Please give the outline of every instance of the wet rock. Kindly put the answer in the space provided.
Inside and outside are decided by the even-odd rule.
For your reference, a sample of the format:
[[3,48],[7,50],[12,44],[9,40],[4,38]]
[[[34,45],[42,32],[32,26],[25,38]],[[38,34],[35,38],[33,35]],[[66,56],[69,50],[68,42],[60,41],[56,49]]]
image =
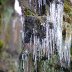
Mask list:
[[52,29],[53,29],[53,23],[51,22],[49,22],[49,28]]
[[48,60],[48,57],[44,56],[43,56],[41,60]]
[[0,70],[0,72],[5,72],[2,70]]
[[63,39],[64,41],[66,37],[66,29],[63,29],[62,33]]
[[[35,17],[31,16],[27,16],[26,18],[25,16],[25,36],[24,41],[25,43],[29,43],[30,41],[31,35],[32,37],[32,41],[34,36],[34,35],[38,37],[40,38],[44,38],[45,36],[45,29],[43,25],[41,25],[41,23],[39,19]],[[35,30],[35,35],[33,32],[33,30]]]

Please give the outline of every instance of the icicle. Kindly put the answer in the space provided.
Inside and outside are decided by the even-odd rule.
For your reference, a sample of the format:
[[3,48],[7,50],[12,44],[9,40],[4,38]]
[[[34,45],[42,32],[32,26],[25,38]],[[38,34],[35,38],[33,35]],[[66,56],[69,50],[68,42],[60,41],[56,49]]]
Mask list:
[[46,45],[48,56],[48,60],[49,58],[49,38],[48,31],[49,33],[48,29],[49,27],[47,22],[46,27]]
[[29,0],[29,4],[31,8],[31,1],[33,0]]
[[41,5],[42,7],[42,0],[38,0],[39,7],[39,9]]
[[46,0],[43,0],[43,4],[46,5]]
[[68,65],[69,67],[70,65],[70,53],[71,41],[71,34],[69,38],[67,36],[66,38],[64,46],[64,55],[65,61]]
[[22,15],[21,6],[20,8],[18,0],[15,0],[15,4],[14,7],[16,11],[19,15]]
[[63,49],[62,44],[62,29],[63,17],[63,3],[59,2],[61,3],[57,4],[56,17],[57,24],[56,22],[57,26],[57,48],[59,53],[60,59],[61,61],[62,59],[62,47]]
[[[60,62],[62,61],[62,58],[63,58],[63,52],[65,52],[65,50],[63,51],[63,47],[62,47],[62,23],[63,23],[63,2],[61,0],[59,0],[55,3],[55,1],[52,2],[52,3],[50,3],[50,21],[53,23],[53,26],[54,26],[54,30],[52,30],[54,32],[54,34],[52,32],[50,32],[50,35],[52,33],[53,36],[53,39],[52,40],[53,40],[53,43],[55,43],[57,47],[58,52],[60,57]],[[51,47],[50,48],[52,49]],[[51,41],[50,42],[51,43]],[[54,46],[54,44],[53,45]],[[54,49],[54,47],[53,48]],[[48,35],[49,36],[49,35]],[[51,40],[51,39],[50,40]],[[54,39],[54,40],[53,39]],[[65,56],[64,56],[65,57]],[[61,64],[62,64],[62,63]]]

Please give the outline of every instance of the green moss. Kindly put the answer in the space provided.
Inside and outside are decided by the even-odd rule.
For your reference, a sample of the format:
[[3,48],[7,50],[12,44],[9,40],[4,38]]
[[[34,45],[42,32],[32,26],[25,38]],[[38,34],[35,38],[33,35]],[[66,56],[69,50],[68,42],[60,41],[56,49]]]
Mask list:
[[3,5],[4,5],[9,1],[7,0],[0,0],[0,4]]
[[65,0],[64,5],[64,11],[66,15],[65,14],[64,21],[65,21],[71,24],[72,22],[72,6],[69,0]]
[[[60,70],[61,66],[59,64],[60,60],[59,62],[59,55],[57,53],[55,54],[48,60],[42,60],[42,59],[39,61],[37,61],[38,68],[38,72],[44,72],[45,69],[45,72],[61,72]],[[55,70],[56,71],[54,71],[54,70]]]
[[71,24],[72,22],[72,17],[68,15],[65,14],[63,17],[63,21],[68,23]]
[[31,13],[26,7],[24,11],[25,11],[25,13],[26,17],[27,15],[31,15]]
[[65,14],[66,13],[70,13],[71,11],[71,7],[67,4],[65,2],[64,7]]
[[3,42],[4,41],[0,40],[0,54],[2,52],[3,46]]
[[26,8],[25,8],[24,12],[25,16],[29,16],[30,15],[34,16],[34,14],[30,9]]
[[71,53],[71,57],[72,55],[72,41],[71,44],[71,51],[70,49]]
[[69,13],[68,14],[72,11],[71,7],[72,8],[71,4],[70,6],[70,1],[69,0],[65,0],[64,5],[64,9],[65,13]]

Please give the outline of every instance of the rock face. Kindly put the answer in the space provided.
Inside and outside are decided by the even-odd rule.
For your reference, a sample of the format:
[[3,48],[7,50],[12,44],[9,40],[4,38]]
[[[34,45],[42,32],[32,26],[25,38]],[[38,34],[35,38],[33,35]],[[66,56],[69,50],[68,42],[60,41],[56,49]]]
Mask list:
[[2,70],[0,70],[0,72],[5,72]]
[[[60,55],[59,56],[60,56],[60,59],[63,59],[61,60],[61,65],[63,65],[64,62],[66,62],[64,61],[64,57],[63,56],[65,56],[66,55],[67,57],[70,57],[70,56],[67,56],[65,53],[67,53],[67,51],[65,51],[64,49],[65,49],[65,47],[67,47],[67,49],[70,43],[67,43],[67,40],[70,42],[71,39],[70,37],[71,37],[71,33],[68,32],[68,29],[66,27],[62,27],[62,20],[60,21],[60,19],[62,19],[61,11],[63,13],[61,10],[62,10],[61,8],[63,8],[63,3],[64,3],[64,0],[27,0],[25,1],[25,0],[19,0],[20,4],[22,8],[24,17],[25,16],[25,23],[24,23],[24,42],[25,42],[25,46],[24,47],[25,49],[28,49],[28,48],[33,48],[33,47],[36,47],[34,48],[34,62],[35,62],[35,64],[38,64],[36,63],[38,61],[36,60],[37,59],[37,56],[36,55],[38,54],[36,52],[38,50],[39,47],[38,48],[36,44],[37,44],[37,40],[39,38],[39,40],[40,42],[45,42],[41,40],[44,39],[46,37],[46,39],[48,39],[48,42],[47,43],[49,43],[48,48],[50,48],[50,51],[48,53],[51,51],[51,44],[52,44],[52,47],[55,47],[53,46],[53,41],[51,42],[51,41],[49,41],[49,40],[52,40],[51,36],[53,37],[53,36],[57,38],[55,38],[53,39],[54,40],[54,43],[57,41],[57,43],[55,44],[55,46],[57,49]],[[43,22],[45,22],[48,23],[48,27],[45,28],[44,26],[44,23],[43,23],[43,26],[42,23],[40,19],[38,19],[38,17],[41,17],[45,15],[47,17],[46,19],[48,19]],[[29,12],[33,12],[34,13],[33,16],[28,16],[25,14],[25,10],[26,10],[26,12],[28,12],[28,15],[29,15]],[[60,44],[62,42],[62,37],[65,44],[64,44],[64,48],[62,48],[62,44]],[[50,17],[47,16],[51,16],[51,18],[50,21],[47,22],[46,21],[49,20]],[[59,48],[62,49],[61,54],[59,50]],[[36,67],[37,65],[35,65],[35,69],[37,69],[37,67]],[[49,30],[46,32],[46,28]],[[31,41],[32,41],[32,47],[31,47]],[[58,7],[61,6],[61,8],[60,9]],[[48,37],[45,36],[48,34]],[[68,37],[70,40],[68,40]],[[57,40],[54,40],[54,39],[57,39]],[[26,3],[25,5],[24,3]],[[49,8],[48,10],[47,8]],[[47,13],[47,11],[49,12]],[[49,32],[49,34],[47,32]],[[48,37],[50,38],[48,39]],[[46,49],[45,51],[47,51]],[[51,57],[51,55],[49,55]],[[66,67],[65,65],[64,67]],[[55,16],[56,13],[56,16]],[[57,24],[57,27],[56,27]],[[54,32],[51,32],[54,31]],[[46,44],[46,41],[45,44]],[[64,53],[63,50],[64,50]],[[47,58],[44,58],[47,59]],[[66,59],[69,60],[69,59]],[[50,13],[48,14],[48,13]],[[58,14],[60,14],[58,15]],[[59,18],[61,18],[59,19]],[[70,22],[68,21],[68,22]],[[67,24],[65,23],[65,24]],[[55,30],[57,30],[55,31]],[[54,33],[56,33],[54,34]],[[68,35],[68,34],[70,34]],[[36,37],[38,37],[36,38]],[[34,40],[34,39],[36,39]],[[59,44],[57,45],[57,44]],[[52,50],[54,50],[52,49]],[[68,49],[68,50],[70,50]],[[68,55],[70,55],[68,54]],[[60,10],[60,11],[59,11]],[[67,11],[67,10],[66,10]],[[60,16],[61,15],[61,16]],[[57,18],[58,17],[58,18]],[[42,18],[41,19],[42,19]],[[56,19],[55,19],[56,18]],[[56,21],[56,22],[55,21]],[[54,23],[55,22],[55,23]],[[64,24],[63,24],[64,25]],[[61,28],[62,27],[62,28]],[[57,31],[57,32],[56,32]],[[50,35],[50,36],[49,36]],[[54,35],[55,35],[55,36]],[[35,38],[34,38],[35,37]],[[51,38],[51,39],[50,39]],[[43,44],[44,44],[44,43]],[[67,44],[66,43],[67,43]],[[35,46],[34,46],[35,45]],[[50,47],[49,47],[50,46]],[[58,47],[58,48],[57,47]],[[70,47],[69,47],[70,48]],[[30,51],[30,50],[29,50]],[[43,51],[44,51],[44,50]],[[46,54],[46,53],[45,53]],[[48,55],[48,54],[47,55]],[[63,58],[62,57],[63,57]],[[42,59],[43,60],[43,59]]]
[[[35,0],[35,1],[34,0],[19,0],[21,6],[23,11],[23,14],[24,16],[27,15],[27,14],[25,14],[25,10],[26,10],[26,12],[28,12],[28,15],[29,15],[29,11],[30,13],[35,13],[33,15],[38,17],[38,16],[46,15],[47,14],[47,11],[46,10],[50,10],[46,8],[49,8],[50,7],[50,2],[53,2],[54,0],[46,0],[46,4],[43,5],[43,0]],[[71,4],[70,1],[68,1],[66,0],[64,4],[65,7],[64,7],[64,23],[62,28],[64,28],[65,27],[66,30],[66,34],[68,34],[69,33],[69,35],[66,36],[72,35],[72,30],[71,27],[72,27],[72,15],[71,15],[71,12],[72,11],[71,8],[70,8],[71,6],[70,6]],[[56,0],[56,4],[59,4],[59,1],[58,0]],[[39,1],[41,2],[42,1],[42,4],[40,3],[40,7],[39,7]],[[64,2],[64,0],[61,0],[62,2]],[[43,13],[42,11],[44,11]],[[67,27],[67,25],[69,26]],[[48,12],[49,13],[49,11]],[[69,24],[71,24],[69,25]],[[69,5],[70,4],[70,5]],[[42,6],[41,5],[42,5]],[[30,11],[31,11],[31,12]],[[32,14],[31,14],[32,15]],[[35,24],[35,23],[34,23]],[[64,30],[64,29],[63,29]],[[32,31],[32,30],[31,31]],[[41,35],[41,34],[40,34]]]
[[[45,34],[46,29],[41,23],[40,19],[34,16],[27,16],[26,18],[25,16],[24,28],[23,26],[24,30],[24,49],[29,49],[27,50],[31,53],[33,53],[34,40],[34,36],[35,36],[40,39],[39,40],[41,43],[43,38],[44,39],[46,36],[46,32]],[[29,44],[32,43],[32,45]],[[43,21],[45,21],[44,19]]]
[[[27,8],[34,12],[35,13],[36,13],[41,16],[42,15],[46,14],[46,5],[45,7],[46,0],[45,1],[45,3],[44,0],[19,0],[20,4],[22,8],[23,13],[24,15],[25,8]],[[41,1],[41,5],[40,3]],[[42,3],[44,2],[44,4]]]
[[35,35],[40,38],[41,38],[41,39],[45,37],[45,29],[43,25],[41,25],[41,23],[39,19],[38,18],[31,16],[27,16],[29,17],[25,17],[25,32],[24,30],[25,34],[25,39],[24,37],[25,41],[24,39],[25,43],[29,43],[30,41],[31,36],[33,36],[34,35],[33,30],[34,28],[36,30]]

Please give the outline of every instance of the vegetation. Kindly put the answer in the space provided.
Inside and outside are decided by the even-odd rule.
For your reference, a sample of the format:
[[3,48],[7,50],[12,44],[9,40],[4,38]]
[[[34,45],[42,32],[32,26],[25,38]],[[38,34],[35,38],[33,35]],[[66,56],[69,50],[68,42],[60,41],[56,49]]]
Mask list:
[[70,49],[71,53],[71,57],[72,55],[72,41],[71,44],[71,51]]
[[4,44],[2,40],[0,40],[0,55],[2,52],[3,48],[3,44]]
[[[66,22],[70,24],[70,27],[67,27],[70,33],[71,33],[72,29],[71,30],[72,22],[72,3],[71,5],[70,0],[65,0],[64,5],[64,12],[65,12],[64,16],[63,20],[64,18],[64,22]],[[72,42],[71,45],[71,51],[70,49],[71,53],[71,57],[72,55]],[[66,25],[66,24],[65,23],[65,25]]]
[[0,0],[0,4],[5,5],[6,4],[8,0]]
[[72,11],[70,3],[69,4],[68,0],[65,0],[64,6],[64,10],[66,14],[67,12],[68,14]]
[[71,24],[72,22],[72,6],[69,0],[65,0],[64,4],[64,8],[65,16],[64,14],[65,20],[65,21]]
[[26,8],[25,8],[24,12],[25,16],[31,16],[29,15],[34,16],[34,14],[30,9]]
[[[6,72],[7,69],[7,72],[18,72],[15,70],[17,70],[15,65],[15,61],[16,59],[12,57],[12,55],[14,52],[11,54],[10,50],[9,49],[9,43],[11,34],[10,36],[11,23],[10,25],[10,23],[13,11],[13,7],[12,9],[11,3],[9,6],[9,1],[12,2],[9,0],[0,0],[0,69]],[[15,0],[11,0],[13,1]],[[3,37],[2,38],[2,36],[3,36]],[[15,60],[14,61],[14,59],[15,59]]]
[[60,66],[60,62],[59,64],[58,58],[59,56],[58,55],[54,55],[50,60],[42,60],[38,61],[37,66],[38,64],[38,72],[70,72],[70,70],[66,68]]

